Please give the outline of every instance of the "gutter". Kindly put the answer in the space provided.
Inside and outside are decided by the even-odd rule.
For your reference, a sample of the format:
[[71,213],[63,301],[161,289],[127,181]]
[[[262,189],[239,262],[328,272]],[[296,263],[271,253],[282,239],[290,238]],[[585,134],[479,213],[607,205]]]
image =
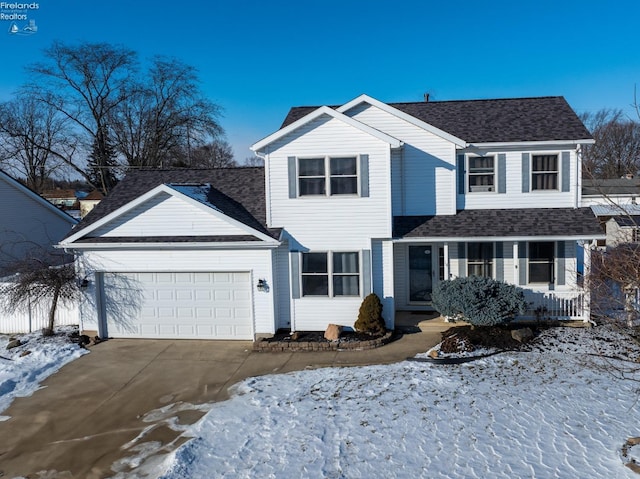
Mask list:
[[274,249],[280,246],[282,242],[253,242],[249,241],[247,242],[224,243],[216,244],[209,242],[187,242],[145,243],[144,242],[128,243],[107,243],[57,244],[53,246],[57,249],[62,249],[66,252],[71,252],[77,250],[99,250],[122,249],[140,249],[163,250],[171,249],[175,250],[202,249],[218,250],[241,249]]

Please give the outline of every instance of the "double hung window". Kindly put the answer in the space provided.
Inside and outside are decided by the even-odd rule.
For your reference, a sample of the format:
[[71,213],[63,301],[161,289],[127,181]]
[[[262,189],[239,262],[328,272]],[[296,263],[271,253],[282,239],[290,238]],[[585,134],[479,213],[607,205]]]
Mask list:
[[327,296],[331,297],[342,296],[358,296],[360,279],[359,253],[355,252],[311,252],[302,254],[302,296]]
[[475,242],[467,244],[467,260],[468,276],[493,277],[493,243],[489,242]]
[[343,157],[298,158],[298,186],[299,196],[319,196],[354,195],[358,195],[358,163],[356,155],[352,157],[347,156]]
[[559,167],[558,156],[557,154],[548,154],[544,155],[532,155],[532,173],[531,177],[532,181],[531,185],[531,190],[557,190],[558,188]]
[[491,192],[495,191],[495,164],[493,156],[470,156],[468,159],[468,182],[469,192]]
[[529,283],[554,283],[554,269],[555,247],[554,242],[530,242],[528,247],[529,249]]

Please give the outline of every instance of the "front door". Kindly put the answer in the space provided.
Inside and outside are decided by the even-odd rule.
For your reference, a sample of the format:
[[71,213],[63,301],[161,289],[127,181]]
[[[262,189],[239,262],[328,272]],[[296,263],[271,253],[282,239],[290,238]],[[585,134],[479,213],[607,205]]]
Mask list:
[[432,272],[433,258],[431,245],[420,245],[416,246],[412,245],[408,247],[409,265],[409,303],[422,303],[431,302],[432,286]]

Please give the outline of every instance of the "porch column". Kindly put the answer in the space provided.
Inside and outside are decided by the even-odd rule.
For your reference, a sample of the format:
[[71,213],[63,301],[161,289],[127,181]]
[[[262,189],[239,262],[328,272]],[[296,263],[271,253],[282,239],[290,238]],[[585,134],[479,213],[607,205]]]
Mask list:
[[444,266],[444,279],[447,280],[451,279],[450,270],[449,246],[449,245],[448,241],[443,244]]
[[513,254],[514,274],[513,276],[514,280],[514,284],[516,285],[520,285],[519,265],[518,242],[514,240],[513,245]]
[[583,296],[582,313],[584,322],[589,322],[590,320],[591,307],[590,302],[591,301],[590,294],[590,289],[588,286],[589,277],[591,266],[591,257],[592,249],[595,248],[596,242],[594,241],[589,241],[584,244],[583,249],[583,271],[582,292]]

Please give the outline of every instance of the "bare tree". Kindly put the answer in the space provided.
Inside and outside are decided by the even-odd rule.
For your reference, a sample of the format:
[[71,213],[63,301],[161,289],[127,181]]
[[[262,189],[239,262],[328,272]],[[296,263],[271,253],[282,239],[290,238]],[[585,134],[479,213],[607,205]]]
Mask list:
[[167,166],[178,156],[185,164],[191,164],[191,159],[200,149],[221,136],[223,131],[218,122],[220,108],[205,98],[200,91],[195,68],[174,59],[156,57],[146,78],[130,87],[127,101],[121,103],[111,112],[110,123],[116,148],[123,156],[130,167],[150,167]]
[[[98,168],[109,168],[109,147],[106,134],[109,130],[109,119],[113,110],[123,103],[127,101],[133,77],[137,70],[137,60],[136,53],[122,46],[116,46],[105,43],[83,43],[74,47],[57,41],[44,51],[46,61],[31,65],[28,69],[34,79],[27,87],[28,92],[32,97],[54,109],[68,120],[73,129],[69,136],[77,136],[81,139],[86,151],[93,150],[94,160]],[[76,171],[89,179],[84,163],[85,158],[71,157],[60,154]],[[105,194],[112,185],[102,184]]]
[[629,175],[636,175],[640,169],[640,123],[625,117],[621,110],[604,109],[594,113],[586,113],[580,116],[582,120],[590,130],[596,141],[594,145],[585,145],[583,152],[583,170],[588,178],[619,178]]
[[189,151],[182,150],[177,153],[174,160],[170,162],[168,166],[196,168],[215,168],[232,167],[237,166],[233,153],[231,145],[227,142],[223,140],[217,140],[210,143],[200,146]]
[[27,186],[40,194],[52,176],[64,168],[64,163],[54,151],[64,152],[64,156],[70,155],[75,148],[73,141],[65,136],[66,120],[58,114],[57,110],[46,103],[38,101],[23,93],[13,100],[0,104],[0,160],[6,163],[15,176],[24,178]]
[[253,156],[251,157],[246,157],[244,161],[243,166],[250,167],[259,167],[264,166],[264,159],[257,156]]
[[80,295],[80,289],[73,264],[56,265],[60,260],[55,253],[44,252],[40,255],[32,255],[25,259],[16,262],[11,265],[10,270],[14,275],[11,282],[4,290],[4,296],[6,300],[4,307],[9,310],[36,304],[48,305],[48,327],[42,333],[46,335],[53,334],[56,310],[60,302],[70,302],[78,300]]
[[[622,320],[629,327],[633,327],[638,314],[636,302],[640,285],[640,243],[624,243],[614,247],[610,247],[605,250],[596,250],[592,252],[590,272],[587,278],[591,294],[592,309],[594,313],[609,320],[618,321]],[[621,318],[618,312],[624,312]]]

